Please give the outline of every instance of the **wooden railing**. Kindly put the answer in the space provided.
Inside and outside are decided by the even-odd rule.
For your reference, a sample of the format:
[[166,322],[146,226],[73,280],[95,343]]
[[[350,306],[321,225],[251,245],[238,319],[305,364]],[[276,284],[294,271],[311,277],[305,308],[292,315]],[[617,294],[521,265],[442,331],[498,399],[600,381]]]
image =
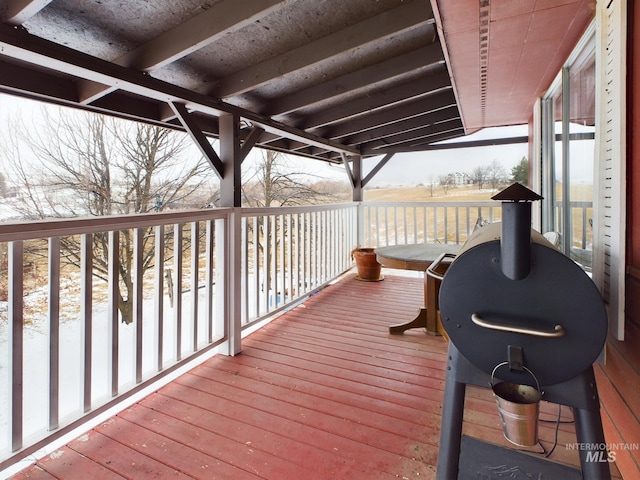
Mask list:
[[356,232],[357,204],[306,207],[250,209],[242,209],[243,242],[242,307],[243,328],[300,300],[352,267],[351,251],[357,244]]
[[500,204],[493,201],[481,202],[408,202],[378,203],[368,202],[363,204],[364,233],[363,238],[363,246],[370,246],[377,247],[391,245],[415,243],[442,243],[463,244],[477,225],[501,220],[501,211]]
[[0,225],[0,301],[0,470],[32,453],[42,446],[126,399],[198,356],[210,352],[225,341],[227,330],[224,317],[225,233],[232,210],[206,210],[186,212],[7,224]]
[[[0,472],[75,428],[84,427],[100,414],[166,379],[175,371],[224,347],[223,353],[232,353],[230,337],[246,330],[309,296],[354,266],[350,251],[357,246],[380,246],[411,243],[464,243],[477,224],[499,221],[501,210],[496,202],[468,203],[368,203],[288,208],[250,209],[218,209],[113,217],[0,224],[0,384],[9,388],[0,388]],[[589,215],[584,210],[573,218],[584,218],[583,232]],[[240,295],[232,295],[232,285],[240,285]]]

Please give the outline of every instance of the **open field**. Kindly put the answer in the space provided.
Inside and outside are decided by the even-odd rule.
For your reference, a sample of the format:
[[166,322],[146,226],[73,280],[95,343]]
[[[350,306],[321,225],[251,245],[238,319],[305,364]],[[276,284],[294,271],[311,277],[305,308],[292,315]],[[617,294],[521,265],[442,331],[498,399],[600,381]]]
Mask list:
[[370,189],[365,189],[364,200],[370,202],[396,202],[400,201],[411,202],[441,202],[445,201],[456,202],[479,201],[487,201],[498,192],[490,188],[478,189],[477,186],[461,186],[450,188],[446,194],[441,187],[407,186],[408,187],[401,187]]

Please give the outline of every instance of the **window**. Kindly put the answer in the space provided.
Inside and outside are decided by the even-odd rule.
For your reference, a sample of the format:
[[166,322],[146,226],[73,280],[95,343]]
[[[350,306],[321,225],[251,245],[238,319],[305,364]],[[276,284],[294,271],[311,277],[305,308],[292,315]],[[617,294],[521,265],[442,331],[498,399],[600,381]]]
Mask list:
[[594,169],[595,153],[595,36],[593,30],[580,45],[564,67],[557,80],[544,97],[542,103],[542,157],[543,181],[542,190],[544,196],[542,225],[544,232],[552,231],[559,234],[558,248],[589,271],[592,266],[593,232]]

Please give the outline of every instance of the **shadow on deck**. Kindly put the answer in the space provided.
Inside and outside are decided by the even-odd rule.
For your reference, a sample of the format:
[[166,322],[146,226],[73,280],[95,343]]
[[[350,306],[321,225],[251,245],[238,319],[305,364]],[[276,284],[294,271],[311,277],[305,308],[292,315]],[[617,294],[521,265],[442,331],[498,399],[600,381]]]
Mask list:
[[[389,335],[387,326],[411,319],[423,302],[422,279],[388,273],[382,282],[360,282],[351,273],[244,340],[242,353],[235,357],[216,356],[12,478],[21,479],[201,478],[206,479],[429,479],[435,477],[445,372],[446,342],[442,337],[427,336],[422,330],[411,330],[402,335]],[[495,404],[488,389],[468,388],[464,433],[499,444],[505,444]],[[562,424],[553,459],[578,466],[578,453],[565,447],[576,440],[572,424]],[[550,448],[555,436],[555,424],[540,423],[540,439]],[[555,419],[557,406],[543,405],[543,418]]]

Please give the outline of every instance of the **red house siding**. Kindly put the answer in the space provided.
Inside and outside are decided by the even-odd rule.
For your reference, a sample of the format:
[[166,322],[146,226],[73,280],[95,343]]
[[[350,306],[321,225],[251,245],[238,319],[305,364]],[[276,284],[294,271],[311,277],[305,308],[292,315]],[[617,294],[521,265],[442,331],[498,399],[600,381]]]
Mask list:
[[[625,331],[625,340],[621,342],[613,339],[608,339],[607,364],[596,369],[599,390],[603,407],[603,420],[607,442],[625,444],[635,448],[640,442],[640,263],[640,138],[637,133],[640,129],[640,7],[628,1],[628,13],[627,140],[627,225]],[[616,460],[617,466],[625,479],[640,478],[640,450],[636,449],[617,451]]]

